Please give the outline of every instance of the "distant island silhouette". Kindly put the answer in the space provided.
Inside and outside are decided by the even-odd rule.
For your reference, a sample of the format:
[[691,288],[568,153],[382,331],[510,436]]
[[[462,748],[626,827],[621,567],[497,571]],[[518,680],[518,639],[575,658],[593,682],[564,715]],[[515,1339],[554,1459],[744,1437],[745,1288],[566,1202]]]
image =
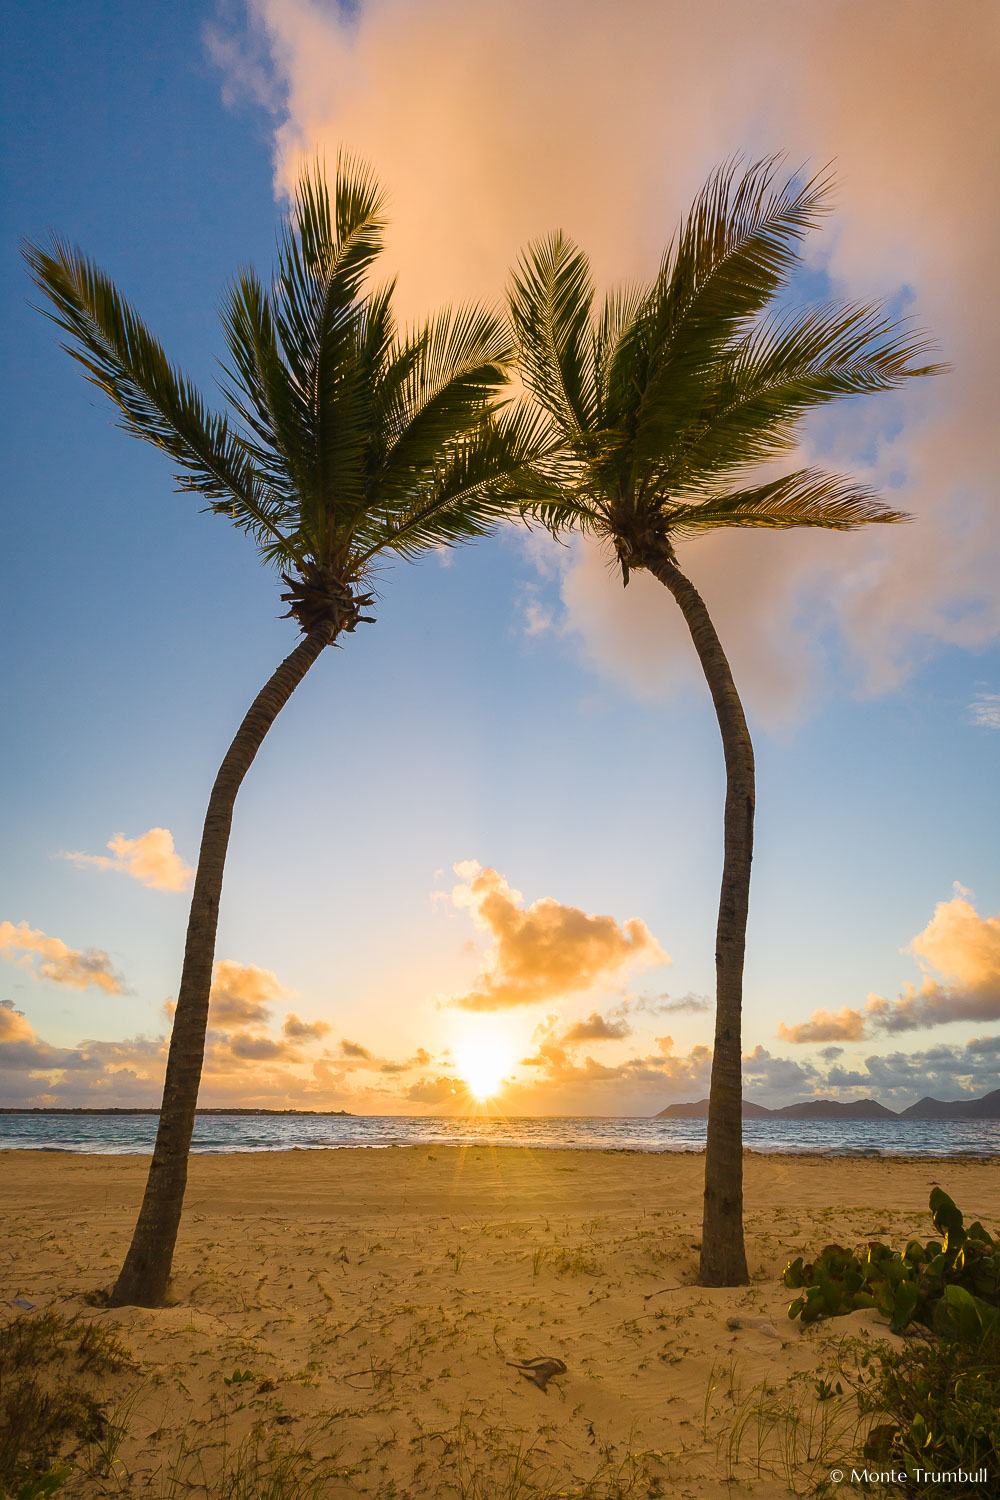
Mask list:
[[[159,1108],[107,1107],[24,1107],[0,1107],[0,1116],[29,1114],[42,1115],[159,1116]],[[232,1115],[252,1117],[272,1116],[285,1117],[295,1116],[338,1117],[352,1117],[351,1112],[344,1110],[311,1110],[226,1107],[222,1108],[198,1108],[195,1114],[199,1116],[228,1116]]]
[[[743,1119],[766,1118],[852,1120],[904,1119],[935,1120],[971,1119],[976,1120],[1000,1120],[1000,1087],[981,1098],[946,1101],[926,1097],[898,1113],[872,1099],[845,1102],[827,1099],[805,1101],[774,1109],[743,1099]],[[695,1102],[674,1104],[658,1112],[653,1119],[706,1119],[708,1114],[708,1099]]]

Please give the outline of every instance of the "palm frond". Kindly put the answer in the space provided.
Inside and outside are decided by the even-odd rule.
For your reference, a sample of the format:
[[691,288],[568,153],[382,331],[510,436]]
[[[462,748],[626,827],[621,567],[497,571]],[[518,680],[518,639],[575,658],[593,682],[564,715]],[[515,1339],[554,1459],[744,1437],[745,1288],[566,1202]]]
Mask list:
[[[488,403],[498,395],[513,359],[513,337],[503,319],[491,308],[477,305],[444,311],[405,341],[395,354],[386,373],[394,395],[383,416],[387,442],[377,476],[384,503],[390,503],[394,493],[405,499],[412,490],[412,474],[438,462],[442,451],[481,417]],[[397,364],[406,370],[404,379],[393,381],[393,371]]]
[[645,315],[642,341],[637,347],[636,388],[641,392],[636,419],[636,453],[642,459],[662,458],[710,395],[718,356],[753,316],[770,303],[800,261],[799,243],[827,207],[830,178],[818,175],[797,188],[794,178],[776,186],[781,157],[771,157],[753,163],[740,175],[740,159],[732,159],[713,172],[668,250]]
[[815,527],[837,530],[851,530],[870,523],[899,523],[909,521],[911,517],[886,505],[875,491],[850,479],[815,468],[805,468],[766,484],[715,497],[698,504],[664,507],[663,518],[671,538],[692,537],[723,527],[759,527],[768,528]]
[[411,558],[432,547],[451,546],[488,533],[502,520],[518,513],[520,499],[540,482],[534,468],[545,447],[548,422],[539,412],[521,401],[489,413],[472,432],[452,446],[448,457],[414,494],[410,505],[377,513],[373,507],[366,519],[367,546],[360,560],[364,566],[377,554],[393,554]]
[[686,445],[674,456],[670,476],[675,485],[765,461],[794,446],[798,423],[808,410],[831,401],[895,388],[916,377],[942,373],[946,365],[920,362],[934,346],[924,334],[887,316],[880,304],[837,304],[764,318],[722,359],[712,404],[690,428]]
[[341,153],[337,162],[332,202],[321,163],[317,160],[300,178],[289,217],[280,233],[275,298],[275,320],[285,358],[307,401],[316,408],[324,382],[324,367],[335,366],[342,336],[350,337],[347,325],[367,272],[383,246],[385,196],[367,165]]
[[592,427],[596,414],[591,313],[593,289],[589,260],[572,242],[559,232],[530,246],[512,275],[509,302],[519,349],[523,378],[534,396],[570,436],[584,433]]
[[288,493],[308,493],[313,485],[315,440],[311,413],[280,352],[271,303],[254,270],[245,267],[234,279],[220,312],[232,364],[222,367],[227,380],[223,391],[254,436],[253,452],[257,466],[266,471],[275,487],[284,487]]
[[596,420],[598,427],[607,428],[627,421],[636,396],[633,383],[634,343],[639,333],[640,315],[651,295],[649,289],[636,286],[625,286],[616,289],[607,295],[593,335],[593,357],[596,393]]
[[62,348],[87,371],[88,380],[106,393],[121,414],[123,428],[163,449],[179,468],[176,478],[180,489],[200,491],[212,499],[240,496],[254,479],[246,445],[230,428],[224,415],[210,412],[196,388],[167,359],[163,349],[107,276],[73,247],[54,238],[49,249],[27,243],[22,250],[36,284],[48,297],[52,307],[40,309],[70,338]]

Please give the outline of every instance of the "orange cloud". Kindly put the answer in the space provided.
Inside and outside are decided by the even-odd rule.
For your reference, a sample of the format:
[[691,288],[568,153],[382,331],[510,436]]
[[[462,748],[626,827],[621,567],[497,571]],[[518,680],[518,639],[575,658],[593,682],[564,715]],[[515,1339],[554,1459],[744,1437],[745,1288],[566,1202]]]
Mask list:
[[[567,1052],[556,1032],[556,1017],[550,1016],[535,1029],[535,1054],[521,1059],[521,1065],[539,1070],[528,1087],[535,1090],[553,1085],[579,1090],[588,1085],[599,1085],[603,1091],[622,1088],[664,1091],[673,1094],[706,1090],[710,1079],[712,1052],[706,1045],[695,1045],[688,1054],[676,1054],[673,1038],[669,1036],[655,1038],[657,1051],[625,1059],[610,1066],[587,1056],[580,1063]],[[526,1092],[521,1084],[515,1092]]]
[[210,994],[209,1025],[214,1028],[225,1030],[237,1025],[266,1024],[271,1018],[271,1002],[289,998],[291,993],[282,986],[273,972],[254,965],[244,965],[231,960],[219,960],[214,965],[212,986]]
[[828,1008],[817,1009],[809,1021],[789,1027],[783,1023],[779,1024],[777,1034],[780,1039],[794,1043],[813,1043],[843,1040],[859,1040],[866,1035],[866,1017],[858,1010],[844,1007],[834,1015]]
[[240,1032],[227,1037],[229,1048],[233,1056],[239,1059],[252,1062],[265,1061],[272,1062],[278,1060],[289,1062],[302,1062],[302,1055],[288,1040],[276,1040],[270,1037],[254,1035],[244,1032]]
[[463,882],[451,891],[453,905],[469,911],[477,927],[491,937],[489,964],[470,992],[453,998],[451,1004],[466,1010],[491,1011],[532,1004],[568,993],[589,989],[629,966],[646,966],[671,962],[640,919],[630,919],[620,926],[611,916],[593,916],[545,896],[524,910],[522,894],[509,886],[503,876],[471,859],[453,866]]
[[966,990],[981,993],[1000,1003],[1000,914],[994,917],[981,917],[967,898],[969,893],[961,890],[950,901],[938,903],[930,923],[910,942],[910,951],[945,978],[953,981]]
[[98,1066],[83,1050],[56,1048],[40,1039],[25,1016],[8,1001],[0,1001],[0,1071],[10,1076],[19,1073],[33,1074],[71,1071],[77,1074],[79,1070]]
[[89,866],[120,871],[154,889],[178,892],[187,889],[194,872],[175,851],[172,836],[168,829],[156,827],[136,839],[128,839],[117,833],[106,845],[112,851],[112,856],[92,855],[76,852],[64,853],[60,856],[81,867]]
[[112,970],[109,955],[101,949],[73,950],[60,940],[28,927],[27,922],[21,922],[16,927],[8,921],[0,922],[0,956],[31,971],[36,979],[80,989],[93,985],[113,994],[121,993],[124,981]]
[[[919,987],[908,983],[894,1002],[872,993],[862,1010],[845,1007],[834,1015],[826,1009],[816,1011],[808,1022],[791,1026],[779,1025],[778,1036],[784,1041],[803,1043],[861,1039],[881,1031],[890,1033],[928,1028],[960,1020],[1000,1020],[1000,916],[981,917],[962,891],[948,901],[939,903],[930,922],[911,942],[908,950],[918,958],[927,975]],[[935,979],[927,970],[935,969],[947,983]]]
[[[837,4],[708,0],[682,7],[641,0],[509,0],[503,7],[456,0],[375,0],[349,7],[322,0],[251,0],[248,36],[214,34],[213,49],[231,90],[246,88],[275,111],[276,184],[283,192],[316,149],[332,162],[342,141],[372,160],[391,192],[392,222],[386,271],[398,273],[402,311],[415,317],[444,301],[498,294],[526,241],[560,225],[591,253],[598,286],[651,277],[676,222],[711,167],[738,148],[757,153],[788,149],[792,163],[835,161],[840,184],[836,215],[810,248],[812,267],[829,272],[836,295],[911,299],[953,364],[954,374],[913,392],[852,405],[849,421],[818,421],[797,461],[847,467],[869,482],[899,487],[892,499],[917,514],[920,525],[846,537],[730,535],[700,542],[684,553],[718,621],[739,680],[757,713],[788,718],[818,689],[831,627],[837,627],[857,679],[874,692],[893,686],[937,643],[979,647],[1000,631],[998,529],[993,494],[997,464],[995,342],[983,308],[993,305],[1000,199],[983,188],[1000,173],[994,116],[996,11],[992,0],[964,0],[960,13],[937,0],[838,0]],[[563,620],[595,667],[649,697],[694,679],[698,667],[666,591],[639,576],[626,592],[586,546],[571,553],[562,583]],[[548,602],[532,599],[527,628],[546,629]]]
[[588,1018],[573,1023],[562,1036],[563,1044],[570,1045],[586,1041],[621,1040],[631,1035],[631,1028],[624,1018],[613,1021],[594,1011]]
[[282,1028],[285,1037],[291,1040],[317,1040],[329,1032],[331,1028],[328,1023],[319,1020],[312,1022],[303,1021],[295,1013],[288,1013]]

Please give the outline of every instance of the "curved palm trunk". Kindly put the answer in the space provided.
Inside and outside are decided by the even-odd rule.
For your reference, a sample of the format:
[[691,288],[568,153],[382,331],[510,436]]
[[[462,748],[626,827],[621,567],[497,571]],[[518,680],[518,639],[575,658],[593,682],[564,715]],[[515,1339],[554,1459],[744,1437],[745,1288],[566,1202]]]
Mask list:
[[310,632],[278,667],[247,713],[221,765],[209,799],[190,910],[183,967],[171,1037],[157,1135],[143,1200],[127,1257],[111,1295],[111,1305],[161,1306],[166,1293],[185,1192],[189,1152],[203,1063],[219,906],[235,799],[244,778],[276,716],[336,632],[329,625]]
[[752,855],[755,791],[753,748],[738,692],[726,657],[705,604],[696,588],[668,555],[646,564],[671,592],[684,614],[712,695],[723,743],[727,783],[724,826],[724,860],[716,943],[717,1009],[707,1131],[703,1228],[699,1280],[706,1285],[743,1285],[749,1281],[743,1237],[741,1024],[743,970]]

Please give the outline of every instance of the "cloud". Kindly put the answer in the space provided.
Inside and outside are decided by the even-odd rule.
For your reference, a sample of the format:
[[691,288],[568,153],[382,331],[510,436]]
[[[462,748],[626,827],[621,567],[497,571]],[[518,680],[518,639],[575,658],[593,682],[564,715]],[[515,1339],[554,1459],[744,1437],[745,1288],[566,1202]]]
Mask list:
[[309,1022],[303,1021],[295,1013],[288,1013],[282,1029],[286,1038],[299,1041],[317,1040],[331,1030],[329,1024],[320,1020]]
[[369,1061],[373,1059],[373,1054],[361,1044],[345,1038],[340,1043],[340,1053],[343,1058]]
[[122,993],[124,981],[113,971],[108,953],[98,949],[74,950],[57,938],[47,936],[44,932],[29,928],[25,921],[15,926],[8,920],[0,923],[0,957],[31,971],[37,980],[80,989],[93,985],[112,994]]
[[743,1056],[743,1075],[745,1087],[765,1088],[769,1094],[787,1095],[790,1091],[798,1095],[805,1091],[812,1092],[819,1074],[817,1069],[810,1064],[791,1059],[773,1057],[768,1050],[758,1044],[751,1052]]
[[410,1102],[433,1105],[451,1110],[468,1105],[471,1098],[468,1087],[463,1080],[442,1075],[434,1077],[423,1077],[412,1084],[405,1090],[405,1098]]
[[254,965],[244,965],[232,960],[219,960],[214,965],[212,986],[210,994],[209,1025],[215,1029],[226,1030],[234,1026],[250,1024],[266,1024],[272,1015],[271,1002],[288,998],[292,993],[282,986],[273,972]]
[[[83,1050],[56,1048],[39,1039],[25,1015],[8,1001],[0,1001],[0,1075],[7,1071],[14,1073],[36,1073],[43,1070],[74,1071],[99,1066]],[[6,1090],[3,1097],[8,1103]]]
[[677,1054],[671,1036],[655,1038],[656,1052],[632,1056],[609,1066],[587,1055],[581,1062],[569,1054],[557,1034],[556,1017],[548,1017],[536,1027],[534,1053],[522,1059],[520,1065],[536,1071],[527,1087],[522,1083],[510,1091],[515,1106],[520,1098],[528,1101],[533,1097],[562,1099],[564,1111],[571,1101],[597,1113],[612,1112],[614,1100],[629,1101],[633,1107],[651,1113],[673,1099],[692,1099],[708,1093],[712,1054],[710,1048],[698,1044],[685,1054]]
[[297,1062],[302,1060],[302,1055],[287,1041],[276,1040],[269,1037],[254,1036],[248,1033],[238,1033],[228,1038],[230,1050],[235,1057],[249,1061],[270,1061],[281,1060],[289,1062]]
[[979,1097],[997,1088],[996,1055],[1000,1047],[1000,1038],[978,1038],[963,1045],[940,1045],[910,1054],[898,1052],[865,1057],[862,1068],[832,1067],[822,1079],[822,1093],[835,1096],[845,1092],[870,1094],[897,1109],[928,1096],[944,1099]]
[[706,995],[689,992],[675,999],[666,993],[656,996],[640,996],[625,1002],[619,1009],[624,1014],[648,1014],[652,1016],[662,1016],[672,1014],[702,1014],[712,1009],[712,1000]]
[[128,839],[117,833],[106,845],[112,851],[112,856],[92,855],[76,852],[63,853],[59,856],[81,867],[89,866],[120,871],[154,889],[177,892],[187,889],[194,872],[175,851],[172,836],[168,829],[156,827],[136,839]]
[[1000,729],[1000,694],[979,693],[969,707],[970,721],[979,726],[991,729]]
[[[332,163],[341,142],[371,159],[390,191],[393,220],[385,271],[398,273],[403,316],[420,316],[443,301],[498,294],[522,245],[560,224],[591,252],[598,286],[652,276],[677,220],[712,166],[740,147],[752,154],[787,148],[792,164],[835,160],[840,187],[835,213],[810,248],[811,271],[837,295],[893,298],[935,332],[954,373],[908,392],[853,404],[812,424],[801,454],[887,488],[919,524],[843,537],[799,534],[719,537],[685,549],[754,711],[774,721],[796,714],[822,690],[824,662],[836,640],[855,683],[869,692],[888,690],[942,646],[980,647],[1000,631],[998,531],[993,495],[996,454],[994,339],[985,309],[993,305],[1000,202],[983,187],[998,178],[998,137],[994,125],[996,7],[988,0],[965,0],[960,16],[936,0],[842,0],[836,6],[772,0],[765,6],[710,0],[691,6],[597,0],[509,0],[505,6],[470,6],[463,0],[371,0],[350,7],[327,0],[250,0],[248,28],[215,27],[212,46],[228,91],[243,89],[275,111],[276,184],[283,191],[317,149]],[[592,547],[574,546],[559,580],[561,623],[597,669],[646,697],[661,695],[695,679],[698,665],[666,591],[640,574],[625,592]],[[539,597],[526,620],[537,629],[553,609]]]
[[631,1035],[631,1028],[625,1019],[611,1021],[594,1011],[586,1020],[578,1021],[570,1026],[563,1035],[562,1040],[564,1044],[569,1045],[586,1041],[621,1040]]
[[[467,1085],[422,1048],[406,1061],[376,1058],[355,1042],[345,1065],[329,1057],[309,1059],[288,1039],[242,1029],[232,1033],[209,1031],[200,1099],[207,1107],[346,1108],[359,1114],[392,1111],[462,1113],[471,1106]],[[562,1045],[560,1017],[550,1014],[534,1028],[534,1055],[521,1060],[522,1072],[503,1091],[507,1113],[652,1114],[669,1102],[705,1098],[709,1090],[712,1053],[704,1044],[679,1054],[670,1035],[655,1038],[655,1050],[638,1052],[610,1066],[588,1055],[581,1059]],[[745,1088],[771,1106],[802,1098],[876,1096],[898,1109],[930,1092],[939,1098],[974,1097],[995,1089],[1000,1037],[979,1035],[963,1045],[939,1045],[914,1054],[895,1053],[839,1063],[843,1048],[824,1048],[824,1061],[836,1064],[824,1071],[811,1063],[777,1056],[758,1044],[743,1058]],[[54,1047],[37,1035],[28,1019],[8,1001],[0,1003],[0,1096],[11,1106],[155,1106],[160,1096],[167,1046],[163,1036],[81,1041],[76,1048]],[[351,1066],[360,1052],[360,1072],[372,1080],[361,1084]]]
[[[928,1028],[963,1020],[982,1021],[1000,1019],[1000,915],[982,918],[961,889],[951,900],[939,903],[930,922],[908,945],[926,973],[920,987],[908,983],[894,1001],[870,994],[863,1009],[844,1007],[834,1015],[827,1009],[817,1010],[808,1022],[778,1026],[778,1038],[789,1042],[854,1041],[881,1032],[892,1033]],[[943,984],[928,971],[935,970],[947,982]]]
[[986,1036],[984,1037],[970,1039],[966,1045],[969,1053],[991,1056],[1000,1053],[1000,1036]]
[[809,1021],[791,1026],[780,1022],[777,1032],[779,1039],[797,1044],[861,1039],[866,1033],[866,1019],[859,1010],[844,1007],[835,1014],[826,1008],[817,1010]]
[[556,996],[588,989],[629,966],[671,962],[640,919],[631,919],[620,925],[611,916],[594,916],[545,896],[524,910],[522,893],[512,889],[502,875],[471,860],[453,866],[463,882],[451,891],[453,905],[469,911],[477,927],[491,937],[489,964],[470,992],[453,998],[450,1004],[471,1011],[492,1011],[534,1004]]

